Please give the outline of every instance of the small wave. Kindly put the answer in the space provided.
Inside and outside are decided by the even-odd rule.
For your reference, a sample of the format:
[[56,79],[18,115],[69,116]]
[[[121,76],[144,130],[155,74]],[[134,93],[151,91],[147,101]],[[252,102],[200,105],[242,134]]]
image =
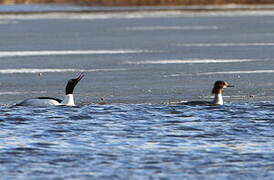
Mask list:
[[27,56],[47,56],[66,55],[91,55],[110,54],[127,54],[142,53],[146,53],[150,51],[140,50],[57,50],[55,51],[47,50],[45,51],[0,51],[0,58],[3,57],[8,57]]
[[250,74],[265,73],[274,73],[274,70],[252,70],[250,71],[232,71],[216,72],[210,72],[202,73],[198,73],[198,75],[208,75],[223,74]]
[[195,43],[191,44],[177,44],[177,46],[186,47],[232,47],[249,46],[274,46],[274,43]]
[[185,64],[202,63],[234,63],[247,62],[258,61],[255,59],[191,59],[187,60],[164,60],[146,61],[141,61],[137,62],[129,61],[125,63],[129,64]]
[[146,31],[163,30],[215,30],[220,29],[216,26],[152,26],[154,27],[148,26],[141,26],[137,27],[127,27],[122,30],[131,31]]
[[0,74],[6,74],[23,73],[50,73],[71,72],[98,72],[115,71],[122,71],[127,70],[123,68],[101,69],[48,69],[30,68],[23,68],[21,69],[0,69]]

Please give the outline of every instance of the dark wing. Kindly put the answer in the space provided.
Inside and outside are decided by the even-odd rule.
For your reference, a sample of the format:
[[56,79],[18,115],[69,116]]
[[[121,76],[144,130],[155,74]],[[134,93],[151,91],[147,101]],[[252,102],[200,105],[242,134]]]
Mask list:
[[35,99],[49,99],[54,100],[60,103],[62,102],[62,100],[57,98],[47,97],[38,97]]

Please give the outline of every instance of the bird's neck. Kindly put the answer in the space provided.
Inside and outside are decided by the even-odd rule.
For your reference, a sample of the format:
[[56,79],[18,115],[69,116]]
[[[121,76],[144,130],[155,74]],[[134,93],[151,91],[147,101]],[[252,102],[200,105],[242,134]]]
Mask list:
[[223,100],[222,93],[215,93],[214,96],[213,104],[219,105],[223,105],[224,104]]
[[73,94],[66,94],[64,97],[63,101],[61,103],[62,105],[69,106],[75,106],[74,101],[74,99]]

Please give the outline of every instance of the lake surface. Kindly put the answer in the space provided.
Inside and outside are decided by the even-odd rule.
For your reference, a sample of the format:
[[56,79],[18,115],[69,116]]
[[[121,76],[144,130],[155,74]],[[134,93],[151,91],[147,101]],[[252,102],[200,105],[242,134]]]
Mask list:
[[[142,180],[151,179],[274,179],[274,142],[273,138],[274,106],[274,59],[274,12],[265,10],[255,11],[208,11],[196,12],[176,10],[164,11],[140,11],[102,12],[100,8],[98,13],[79,13],[0,14],[0,104],[0,167],[1,179],[138,179]],[[13,105],[26,98],[38,96],[49,96],[62,98],[67,80],[75,77],[81,72],[85,72],[85,78],[75,87],[75,100],[78,107],[14,107]],[[210,92],[215,81],[220,79],[235,84],[234,88],[226,89],[224,93],[225,106],[195,106],[173,105],[170,102],[192,99],[212,99]],[[35,11],[62,11],[62,7],[54,7],[46,6],[44,10],[39,6],[32,6]],[[29,12],[30,6],[17,6],[13,12]],[[10,12],[9,7],[1,6],[0,12]],[[64,11],[78,11],[69,6],[63,7]],[[102,97],[109,105],[99,105]]]
[[[215,80],[224,80],[235,85],[234,89],[225,90],[226,101],[239,101],[274,100],[273,81],[274,54],[273,11],[227,11],[214,12],[156,11],[152,12],[142,11],[138,12],[96,13],[65,13],[0,15],[0,60],[1,104],[13,104],[31,96],[49,96],[62,98],[67,80],[76,77],[81,71],[85,72],[86,76],[76,88],[75,93],[78,102],[95,103],[99,101],[101,97],[112,103],[165,103],[169,101],[210,98],[210,93]],[[42,76],[37,75],[42,72]]]
[[41,108],[19,107],[2,107],[0,119],[1,136],[0,145],[1,179],[8,179],[150,179],[273,179],[274,173],[274,143],[273,138],[274,118],[274,103],[266,102],[256,103],[234,103],[216,107],[200,106],[194,107],[186,106],[137,104],[87,105],[76,107],[55,107]]

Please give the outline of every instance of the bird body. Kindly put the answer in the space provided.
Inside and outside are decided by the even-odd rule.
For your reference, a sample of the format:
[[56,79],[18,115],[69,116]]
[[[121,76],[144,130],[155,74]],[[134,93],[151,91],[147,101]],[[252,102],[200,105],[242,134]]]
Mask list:
[[52,105],[56,106],[60,105],[69,106],[75,106],[73,93],[74,89],[77,84],[84,76],[84,74],[82,73],[75,79],[70,79],[67,84],[66,89],[66,93],[63,99],[63,100],[57,98],[47,97],[39,97],[26,99],[16,105],[23,106],[52,106]]
[[234,86],[224,81],[218,80],[220,81],[216,81],[212,90],[212,94],[214,94],[214,98],[213,101],[192,101],[182,102],[178,104],[187,105],[191,105],[189,106],[198,105],[223,105],[224,103],[222,93],[223,93],[223,89],[229,87],[234,87]]

